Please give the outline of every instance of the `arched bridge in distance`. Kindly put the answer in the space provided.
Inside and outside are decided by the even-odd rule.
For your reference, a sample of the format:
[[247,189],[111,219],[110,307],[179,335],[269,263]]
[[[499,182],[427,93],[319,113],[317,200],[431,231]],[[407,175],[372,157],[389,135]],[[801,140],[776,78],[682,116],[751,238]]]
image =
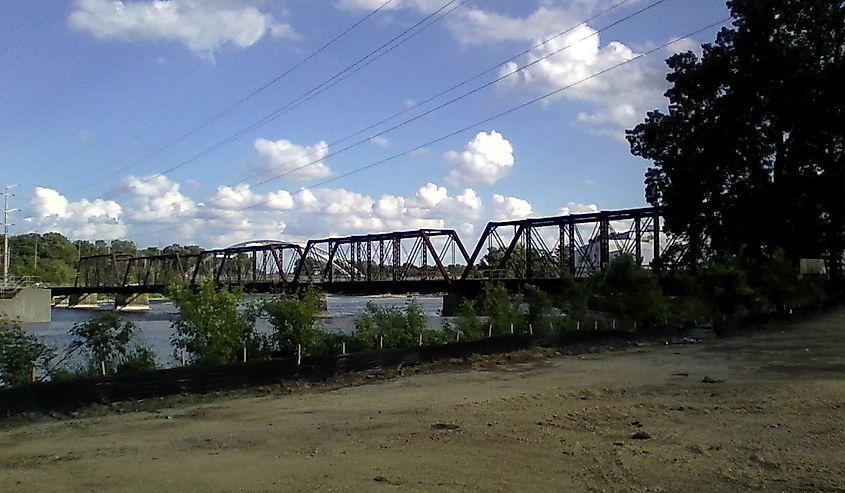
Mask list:
[[281,292],[314,286],[326,292],[363,295],[412,293],[448,293],[473,296],[486,281],[497,280],[512,288],[526,283],[551,288],[566,277],[583,277],[604,269],[616,255],[629,254],[641,259],[644,265],[658,265],[667,248],[679,241],[662,233],[661,208],[641,208],[488,223],[474,248],[468,251],[454,229],[422,229],[309,240],[305,245],[273,240],[252,241],[225,248],[186,254],[175,253],[152,256],[133,256],[116,254],[82,257],[78,262],[75,285],[52,287],[53,296],[76,296],[103,293],[126,295],[164,292],[171,283],[180,282],[195,286],[203,282],[212,282],[219,286],[238,286],[248,292]]

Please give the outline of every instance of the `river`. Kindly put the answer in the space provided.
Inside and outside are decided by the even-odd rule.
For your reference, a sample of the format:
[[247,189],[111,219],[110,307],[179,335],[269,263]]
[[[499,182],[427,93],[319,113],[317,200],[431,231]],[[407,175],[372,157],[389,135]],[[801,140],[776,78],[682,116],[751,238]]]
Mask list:
[[[123,318],[138,325],[137,337],[139,341],[153,349],[156,354],[159,365],[165,367],[174,366],[173,349],[169,342],[173,332],[171,324],[178,316],[178,310],[172,303],[164,301],[158,302],[152,301],[148,311],[122,313]],[[355,317],[362,312],[368,302],[384,307],[403,307],[409,299],[402,296],[386,296],[370,297],[327,295],[327,308],[328,316],[319,322],[323,330],[346,332],[353,330]],[[52,322],[36,324],[24,324],[23,328],[43,342],[55,347],[61,355],[72,339],[69,332],[75,323],[86,321],[110,310],[112,305],[103,303],[99,310],[89,310],[62,308],[52,308]],[[440,329],[444,320],[440,315],[442,304],[442,298],[438,296],[416,296],[415,298],[422,308],[429,328]],[[263,319],[259,319],[256,325],[257,331],[264,332],[270,329],[269,323]]]

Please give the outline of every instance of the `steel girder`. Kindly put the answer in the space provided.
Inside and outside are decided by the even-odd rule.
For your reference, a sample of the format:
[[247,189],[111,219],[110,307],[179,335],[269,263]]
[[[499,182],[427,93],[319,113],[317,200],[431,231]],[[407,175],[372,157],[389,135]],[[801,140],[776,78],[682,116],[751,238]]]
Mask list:
[[[661,209],[644,208],[496,222],[488,223],[471,256],[462,278],[509,279],[532,279],[574,277],[583,277],[595,272],[604,270],[615,256],[629,254],[654,268],[660,267],[662,255],[665,250],[661,244]],[[487,251],[484,257],[480,257],[485,247]]]
[[424,280],[435,279],[450,281],[459,278],[460,270],[455,268],[468,262],[468,254],[456,232],[452,230],[430,229],[416,230],[321,239],[308,241],[303,254],[304,259],[294,279],[295,283],[312,283],[392,281]]

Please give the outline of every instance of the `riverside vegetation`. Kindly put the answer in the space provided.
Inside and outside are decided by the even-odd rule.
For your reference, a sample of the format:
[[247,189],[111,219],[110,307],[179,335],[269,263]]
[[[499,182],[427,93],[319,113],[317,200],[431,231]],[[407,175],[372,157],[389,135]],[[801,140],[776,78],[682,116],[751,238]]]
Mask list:
[[[653,328],[680,327],[711,321],[717,328],[728,327],[749,316],[818,303],[826,299],[825,279],[799,279],[796,271],[779,253],[762,260],[713,259],[696,270],[677,272],[662,279],[628,255],[614,259],[607,270],[584,279],[563,279],[559,291],[549,294],[529,285],[519,293],[510,293],[501,285],[490,283],[477,299],[464,300],[453,320],[445,322],[441,330],[428,329],[420,305],[410,297],[404,307],[385,308],[369,303],[356,319],[353,333],[327,332],[320,327],[322,294],[314,288],[260,302],[245,300],[243,292],[202,284],[195,291],[183,285],[172,285],[168,295],[181,314],[173,324],[174,361],[192,365],[209,366],[238,362],[248,355],[250,360],[302,356],[318,357],[381,348],[401,348],[419,344],[434,345],[532,331],[590,329],[648,330]],[[13,322],[0,320],[0,386],[22,386],[34,381],[77,378],[157,369],[153,351],[137,338],[137,326],[112,312],[76,325],[71,329],[72,341],[59,358],[59,350],[42,343]],[[268,334],[257,331],[255,321],[265,316],[271,328]],[[83,355],[82,362],[68,364],[72,355]]]

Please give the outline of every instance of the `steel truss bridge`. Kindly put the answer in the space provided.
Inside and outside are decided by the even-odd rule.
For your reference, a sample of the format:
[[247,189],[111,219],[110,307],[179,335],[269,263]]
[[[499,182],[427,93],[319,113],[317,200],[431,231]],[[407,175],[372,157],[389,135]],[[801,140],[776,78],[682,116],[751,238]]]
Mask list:
[[164,292],[172,282],[187,283],[192,286],[208,281],[220,286],[239,286],[249,292],[291,291],[312,285],[331,293],[370,294],[419,292],[428,293],[442,292],[464,294],[477,292],[484,281],[497,280],[511,287],[527,283],[551,287],[566,277],[583,277],[605,269],[616,255],[629,254],[655,269],[667,267],[661,261],[664,254],[679,239],[666,236],[661,229],[661,208],[642,208],[488,223],[471,254],[453,229],[425,229],[309,240],[305,245],[265,240],[245,243],[222,249],[207,250],[196,253],[175,253],[152,256],[102,255],[79,258],[75,286],[53,287],[53,295],[104,293],[129,294]]

